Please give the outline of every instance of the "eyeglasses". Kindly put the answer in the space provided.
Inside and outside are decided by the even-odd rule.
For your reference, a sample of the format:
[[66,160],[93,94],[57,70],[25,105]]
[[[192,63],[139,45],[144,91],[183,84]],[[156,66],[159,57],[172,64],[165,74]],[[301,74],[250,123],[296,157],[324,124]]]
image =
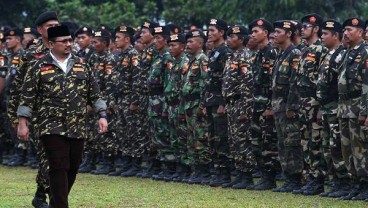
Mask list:
[[312,27],[314,26],[310,24],[303,24],[302,27],[304,29],[306,29]]
[[58,41],[56,41],[56,40],[52,42],[59,42],[65,44],[69,43],[73,43],[73,39],[71,38],[62,40]]

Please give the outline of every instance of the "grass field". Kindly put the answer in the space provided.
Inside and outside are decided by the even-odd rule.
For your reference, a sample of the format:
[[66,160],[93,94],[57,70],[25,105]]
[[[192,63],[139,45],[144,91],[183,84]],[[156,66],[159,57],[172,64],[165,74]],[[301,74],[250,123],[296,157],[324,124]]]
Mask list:
[[[260,191],[235,190],[196,185],[191,185],[179,183],[153,181],[149,179],[127,178],[118,177],[98,176],[87,174],[79,174],[76,182],[69,197],[70,207],[100,208],[141,207],[210,207],[223,207],[227,208],[232,207],[268,208],[269,207],[281,208],[292,207],[308,208],[313,207],[329,207],[333,208],[342,207],[351,208],[368,207],[368,202],[343,201],[315,196],[302,196],[290,194],[276,193],[269,191]],[[28,168],[12,168],[0,166],[0,208],[7,208],[31,207],[31,202],[36,187],[35,183],[36,171]]]

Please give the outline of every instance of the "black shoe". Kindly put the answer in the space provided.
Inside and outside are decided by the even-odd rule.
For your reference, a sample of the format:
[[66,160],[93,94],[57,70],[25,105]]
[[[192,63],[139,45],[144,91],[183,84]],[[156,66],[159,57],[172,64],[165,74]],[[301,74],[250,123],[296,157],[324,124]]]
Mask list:
[[236,189],[245,189],[249,187],[249,186],[253,186],[254,185],[253,180],[252,173],[248,173],[242,172],[240,174],[241,179],[238,183],[234,184],[231,188]]
[[220,168],[215,176],[211,181],[210,179],[209,185],[212,187],[216,187],[224,185],[222,184],[227,184],[231,182],[231,175],[230,171],[226,168]]
[[368,199],[368,184],[365,182],[361,182],[359,185],[359,194],[353,197],[351,200],[364,200]]
[[203,164],[201,165],[197,165],[195,169],[195,173],[190,179],[189,178],[187,183],[192,184],[201,184],[202,182],[209,181],[211,176],[210,171],[209,173],[209,168],[207,164]]
[[222,188],[230,188],[234,185],[238,183],[242,180],[242,175],[240,171],[236,171],[235,178],[234,180],[229,182],[230,183],[226,183],[222,184]]
[[43,188],[39,187],[37,187],[35,195],[33,199],[32,198],[32,203],[33,207],[38,208],[48,208],[48,203],[46,201],[46,193]]
[[360,192],[359,185],[354,185],[353,187],[347,195],[340,197],[341,200],[350,200],[360,194]]
[[297,190],[301,188],[302,187],[301,180],[301,174],[295,174],[286,178],[286,179],[283,185],[280,187],[272,189],[272,191],[276,192],[289,193],[294,192],[292,191]]
[[122,169],[118,169],[112,172],[110,172],[109,171],[108,176],[120,176],[122,174],[123,170]]
[[338,182],[335,188],[333,189],[335,190],[330,190],[333,192],[328,194],[328,197],[335,198],[340,198],[348,195],[350,192],[352,188],[349,179],[344,179],[339,181]]
[[120,176],[126,177],[130,177],[135,176],[141,171],[141,159],[139,158],[134,158],[132,161],[132,163],[130,169],[127,170],[121,173]]
[[318,180],[318,179],[308,187],[305,190],[302,194],[305,195],[318,195],[324,192],[324,181],[323,179],[321,180],[322,179]]
[[330,187],[329,191],[326,191],[319,194],[319,196],[324,197],[328,197],[328,195],[338,190],[337,189],[337,188],[339,184],[339,180],[338,178],[333,178],[329,183],[330,185]]
[[251,188],[251,190],[270,190],[274,188],[276,188],[276,182],[274,178],[270,178],[264,177],[265,178],[261,178],[261,180],[255,185],[249,188]]

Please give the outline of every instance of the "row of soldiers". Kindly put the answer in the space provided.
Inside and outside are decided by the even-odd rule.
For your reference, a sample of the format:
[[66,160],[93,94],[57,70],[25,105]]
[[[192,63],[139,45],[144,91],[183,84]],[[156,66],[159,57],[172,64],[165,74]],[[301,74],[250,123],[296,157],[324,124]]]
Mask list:
[[[119,26],[113,32],[100,28],[96,32],[86,26],[81,27],[75,32],[76,52],[94,71],[104,98],[108,104],[109,132],[98,135],[94,121],[97,115],[89,108],[87,118],[90,131],[85,146],[85,157],[79,171],[114,176],[134,176],[159,180],[173,181],[238,189],[263,190],[271,189],[276,192],[291,192],[297,194],[326,196],[345,199],[364,200],[368,198],[366,126],[368,80],[364,72],[368,68],[367,47],[364,41],[365,22],[358,18],[350,18],[342,24],[335,20],[324,20],[319,14],[310,14],[303,17],[300,22],[292,20],[281,20],[271,23],[264,19],[256,19],[248,25],[249,30],[239,25],[229,25],[222,19],[210,19],[206,33],[198,29],[193,29],[180,34],[180,28],[174,25],[162,26],[154,22],[145,22],[138,31],[128,26]],[[55,12],[45,12],[35,21],[41,38],[34,41],[34,46],[17,56],[2,56],[2,76],[4,80],[8,119],[7,128],[12,136],[17,123],[16,110],[24,75],[34,61],[48,53],[46,29],[60,23]],[[32,146],[37,150],[40,163],[37,179],[38,188],[32,204],[36,207],[45,206],[48,189],[47,163],[42,148],[37,139],[37,119],[33,119],[32,143],[16,142],[17,149],[23,150]],[[22,39],[21,31],[14,28],[4,34],[9,51],[16,53],[19,49],[10,48],[9,39]],[[281,170],[285,180],[284,184],[276,188],[276,173]],[[252,174],[257,167],[261,173],[261,179],[254,185]],[[324,181],[332,174],[330,191],[324,191]],[[45,71],[45,75],[52,78],[52,72]],[[98,158],[101,165],[96,166]],[[117,49],[110,49],[113,44]],[[76,77],[82,81],[84,77]]]

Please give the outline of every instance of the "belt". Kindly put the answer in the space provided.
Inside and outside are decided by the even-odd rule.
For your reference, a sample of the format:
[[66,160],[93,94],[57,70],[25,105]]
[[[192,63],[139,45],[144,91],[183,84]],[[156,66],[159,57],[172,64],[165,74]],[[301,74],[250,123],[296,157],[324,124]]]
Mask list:
[[226,98],[226,102],[229,104],[233,104],[233,103],[241,98],[242,97],[238,94],[231,96]]
[[200,93],[196,93],[192,94],[186,95],[184,97],[185,101],[193,101],[201,99],[200,98]]
[[342,100],[347,100],[357,98],[361,96],[362,95],[361,91],[352,91],[354,92],[344,93],[339,93],[339,99]]

